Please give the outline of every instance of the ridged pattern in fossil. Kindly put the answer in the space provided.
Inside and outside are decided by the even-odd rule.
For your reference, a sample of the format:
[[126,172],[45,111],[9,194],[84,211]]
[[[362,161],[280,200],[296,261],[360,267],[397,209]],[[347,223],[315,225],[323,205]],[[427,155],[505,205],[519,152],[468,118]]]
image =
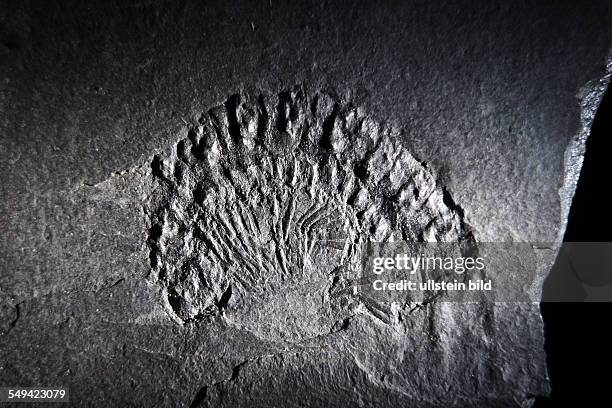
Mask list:
[[[304,313],[302,318],[283,323],[299,335],[318,331],[314,326],[335,322],[349,314],[347,303],[336,303],[327,296],[330,290],[350,269],[359,268],[362,244],[371,241],[455,241],[463,239],[465,231],[459,212],[455,210],[429,170],[402,147],[392,129],[372,119],[361,109],[323,92],[308,95],[301,87],[272,96],[236,95],[201,116],[197,125],[166,156],[154,156],[151,166],[156,186],[148,206],[152,271],[167,290],[169,304],[179,319],[190,321],[223,312],[240,311],[251,316],[247,320],[268,323],[277,308],[293,307],[297,302]],[[266,304],[253,313],[252,303]],[[283,302],[274,296],[282,292]]]

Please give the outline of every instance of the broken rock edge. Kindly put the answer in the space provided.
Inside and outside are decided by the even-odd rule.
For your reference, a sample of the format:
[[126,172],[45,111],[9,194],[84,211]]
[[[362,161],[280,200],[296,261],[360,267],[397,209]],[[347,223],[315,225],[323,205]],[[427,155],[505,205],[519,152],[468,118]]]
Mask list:
[[[549,262],[543,267],[544,273],[536,276],[540,280],[536,283],[541,298],[544,283],[551,271],[563,242],[572,203],[580,175],[586,151],[586,143],[590,135],[594,120],[604,96],[608,90],[612,74],[612,46],[606,59],[604,76],[589,81],[579,89],[576,95],[580,109],[580,119],[578,131],[570,141],[564,153],[564,177],[562,186],[558,190],[561,208],[558,231],[556,238],[551,247],[546,248],[550,253]],[[547,362],[545,368],[549,387],[548,392],[543,396],[548,397],[551,391],[550,386],[550,375]],[[539,317],[542,322],[540,335],[546,340],[543,317],[540,311]],[[528,400],[536,401],[532,396],[528,396]]]

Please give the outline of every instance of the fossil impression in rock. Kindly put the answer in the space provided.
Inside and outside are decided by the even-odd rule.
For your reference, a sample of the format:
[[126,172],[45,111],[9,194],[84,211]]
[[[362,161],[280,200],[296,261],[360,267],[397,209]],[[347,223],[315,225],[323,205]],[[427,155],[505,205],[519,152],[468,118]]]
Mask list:
[[[343,299],[331,296],[335,287],[351,285],[346,280],[359,267],[363,243],[395,241],[458,241],[467,238],[467,230],[449,195],[437,184],[433,173],[400,145],[392,127],[377,122],[360,108],[326,92],[308,93],[300,87],[273,96],[238,94],[201,116],[196,126],[165,155],[155,155],[151,164],[155,187],[146,208],[149,224],[150,261],[154,277],[165,289],[169,307],[182,322],[192,322],[223,313],[226,318],[261,334],[298,339],[326,330],[363,307],[383,320],[386,316],[374,303],[362,298]],[[278,322],[275,318],[292,309],[300,312],[300,318]]]

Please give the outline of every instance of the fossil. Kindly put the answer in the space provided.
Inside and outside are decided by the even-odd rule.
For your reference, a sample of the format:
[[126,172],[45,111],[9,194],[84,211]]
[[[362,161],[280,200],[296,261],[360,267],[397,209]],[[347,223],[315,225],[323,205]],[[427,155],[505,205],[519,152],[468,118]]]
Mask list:
[[[392,126],[386,126],[366,114],[363,109],[327,92],[309,94],[300,87],[273,96],[237,94],[201,116],[186,138],[178,142],[169,154],[154,156],[151,165],[156,187],[148,206],[150,221],[149,239],[151,266],[156,278],[165,288],[169,305],[180,320],[189,322],[221,313],[240,324],[275,331],[279,335],[299,338],[318,331],[317,326],[331,325],[362,303],[366,308],[375,309],[375,305],[362,299],[349,302],[329,298],[330,288],[359,268],[363,244],[370,242],[404,241],[451,242],[465,239],[468,233],[460,213],[448,195],[437,183],[433,173],[398,143]],[[274,322],[279,308],[300,310],[303,318],[283,323]],[[280,299],[269,294],[282,292]]]

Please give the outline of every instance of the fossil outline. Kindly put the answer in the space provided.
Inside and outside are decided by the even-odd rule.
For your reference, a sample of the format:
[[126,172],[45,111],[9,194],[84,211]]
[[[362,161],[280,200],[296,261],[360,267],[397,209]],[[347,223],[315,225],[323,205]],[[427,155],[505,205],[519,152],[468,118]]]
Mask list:
[[[363,109],[325,91],[308,94],[301,86],[275,95],[250,96],[246,93],[234,95],[202,115],[185,138],[179,141],[168,155],[153,157],[151,168],[156,187],[148,205],[150,227],[148,240],[152,270],[167,292],[168,303],[178,318],[185,322],[197,321],[207,316],[223,313],[231,301],[234,310],[280,289],[315,282],[329,282],[325,290],[331,293],[346,270],[359,268],[360,246],[367,241],[460,241],[469,236],[461,215],[428,168],[413,157],[397,140],[397,131],[371,118]],[[376,303],[359,296],[357,301],[379,318],[384,315]]]

